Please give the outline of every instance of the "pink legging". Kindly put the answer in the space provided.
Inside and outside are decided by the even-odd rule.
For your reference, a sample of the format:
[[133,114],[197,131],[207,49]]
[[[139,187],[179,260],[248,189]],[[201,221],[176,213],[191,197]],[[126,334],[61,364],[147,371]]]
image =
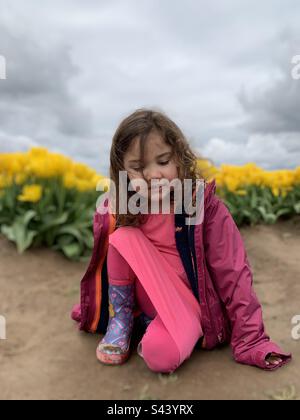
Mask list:
[[115,247],[109,244],[107,259],[108,278],[109,284],[120,285],[126,285],[135,282],[135,297],[139,308],[147,315],[153,319],[149,325],[141,341],[142,353],[144,359],[147,365],[152,371],[159,372],[173,372],[180,364],[180,355],[175,342],[169,333],[148,296],[144,288],[126,260],[122,256]]

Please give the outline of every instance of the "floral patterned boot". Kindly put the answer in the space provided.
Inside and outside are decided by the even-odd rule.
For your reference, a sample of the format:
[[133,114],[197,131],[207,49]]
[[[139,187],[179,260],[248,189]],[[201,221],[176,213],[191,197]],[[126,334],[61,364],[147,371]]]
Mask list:
[[100,342],[97,348],[97,357],[99,361],[105,364],[114,365],[122,364],[128,359],[130,351],[130,345],[134,321],[134,292],[135,282],[125,285],[115,285],[109,284],[108,295],[109,293],[109,319],[106,334]]

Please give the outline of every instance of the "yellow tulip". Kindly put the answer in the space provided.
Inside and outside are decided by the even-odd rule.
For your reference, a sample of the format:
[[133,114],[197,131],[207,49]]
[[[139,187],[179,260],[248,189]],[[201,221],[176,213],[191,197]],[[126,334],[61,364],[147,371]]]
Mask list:
[[273,195],[277,197],[278,195],[279,197],[279,188],[277,187],[272,187],[272,191]]
[[17,185],[23,184],[26,180],[27,179],[27,175],[25,173],[19,172],[21,173],[17,173],[15,177],[15,181]]
[[40,201],[42,194],[42,187],[39,185],[35,185],[28,185],[24,186],[22,190],[22,194],[18,196],[18,200],[22,202],[30,202],[35,203],[39,201]]
[[237,190],[236,193],[238,195],[242,195],[243,196],[247,195],[247,191],[245,190]]
[[[219,188],[227,187],[230,191],[235,192],[239,189],[243,190],[243,187],[250,185],[255,185],[261,187],[268,187],[274,189],[274,194],[278,194],[283,191],[287,191],[294,186],[300,184],[300,167],[298,167],[294,170],[281,169],[283,170],[266,171],[259,167],[254,163],[250,162],[242,166],[223,164],[218,168],[216,168],[216,172],[211,171],[210,169],[209,178],[214,178]],[[201,161],[198,165],[204,169],[206,165],[209,168],[210,163],[206,164]]]
[[[93,169],[82,163],[74,162],[69,158],[58,153],[53,153],[42,147],[35,147],[24,153],[12,153],[0,154],[0,189],[10,185],[14,181],[19,185],[25,182],[29,178],[38,178],[49,179],[58,177],[62,178],[65,188],[75,188],[81,191],[96,190],[97,185],[104,186],[104,189],[109,189],[110,180],[100,175]],[[267,171],[259,167],[255,163],[251,162],[241,166],[225,164],[221,164],[220,167],[215,167],[210,159],[198,159],[197,165],[203,177],[209,182],[215,179],[219,191],[225,187],[230,191],[239,195],[244,195],[245,187],[249,185],[261,187],[267,187],[271,188],[274,195],[282,194],[284,196],[296,185],[300,185],[300,166],[291,171],[286,169],[271,171]]]
[[63,183],[65,187],[69,189],[76,188],[77,182],[77,180],[73,173],[69,172],[71,173],[66,173],[63,177]]

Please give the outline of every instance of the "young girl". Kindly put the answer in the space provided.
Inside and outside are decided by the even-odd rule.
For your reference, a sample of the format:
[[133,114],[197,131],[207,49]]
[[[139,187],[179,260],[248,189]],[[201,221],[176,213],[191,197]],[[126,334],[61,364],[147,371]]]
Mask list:
[[[173,372],[190,356],[195,348],[212,349],[221,344],[230,342],[234,358],[237,362],[256,366],[268,370],[273,370],[291,361],[291,354],[282,351],[265,332],[261,307],[252,286],[253,280],[250,266],[240,233],[227,207],[215,194],[216,186],[215,180],[210,183],[205,182],[203,223],[192,225],[186,223],[187,215],[183,207],[183,213],[176,212],[174,192],[149,189],[148,199],[149,209],[156,199],[160,212],[145,214],[120,214],[119,209],[119,197],[126,193],[129,200],[138,191],[128,189],[129,184],[133,185],[136,180],[143,179],[150,189],[152,180],[180,180],[189,179],[193,181],[193,204],[198,191],[196,179],[204,179],[197,165],[197,157],[193,152],[179,127],[163,113],[141,108],[122,121],[112,139],[110,177],[116,186],[116,213],[96,214],[94,220],[95,245],[90,265],[81,283],[81,304],[74,307],[71,318],[81,323],[79,328],[84,331],[105,333],[97,348],[96,354],[99,361],[109,365],[125,363],[130,354],[133,331],[136,319],[141,321],[145,330],[136,350],[153,372]],[[123,191],[118,181],[120,171],[127,172],[127,191]],[[161,212],[162,199],[171,201],[170,213]],[[141,198],[145,194],[139,190]]]

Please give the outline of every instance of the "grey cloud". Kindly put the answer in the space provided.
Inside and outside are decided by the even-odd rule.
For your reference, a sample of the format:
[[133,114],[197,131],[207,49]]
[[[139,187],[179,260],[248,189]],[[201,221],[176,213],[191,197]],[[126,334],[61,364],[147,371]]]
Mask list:
[[236,143],[226,140],[218,138],[211,139],[201,150],[213,160],[214,164],[218,166],[223,163],[229,164],[240,165],[245,164],[249,162],[253,162],[267,170],[280,169],[293,169],[299,165],[300,160],[299,133],[283,133],[274,135],[270,134],[263,135],[261,134],[255,134],[251,135],[242,142]]
[[[280,165],[280,155],[284,164],[288,160],[292,149],[297,147],[297,137],[285,141],[286,134],[276,139],[276,133],[298,132],[297,114],[292,105],[300,106],[289,80],[281,77],[285,70],[280,65],[290,53],[286,47],[297,51],[297,44],[290,45],[291,33],[299,34],[299,1],[288,0],[283,4],[280,0],[252,1],[224,0],[173,2],[171,8],[169,3],[156,0],[102,2],[91,0],[88,7],[80,0],[26,1],[26,8],[17,0],[0,0],[1,7],[0,26],[0,54],[8,55],[10,79],[0,86],[0,130],[4,133],[0,140],[0,153],[6,133],[12,149],[14,141],[18,144],[17,136],[24,136],[32,141],[86,162],[100,171],[108,173],[110,141],[121,119],[137,108],[144,106],[159,106],[173,118],[193,142],[194,147],[202,148],[222,161],[226,153],[226,161],[240,162],[244,159],[243,150],[250,150],[253,158],[269,167]],[[273,134],[268,140],[269,146],[275,138],[276,149],[260,160],[266,150],[262,145],[266,137],[262,135],[254,141],[248,137],[259,132]],[[245,93],[236,94],[244,84],[248,87]],[[213,150],[218,146],[222,152]],[[215,138],[223,139],[220,144]],[[268,80],[274,80],[270,87]]]
[[64,44],[44,46],[37,39],[33,39],[26,33],[15,35],[12,28],[8,29],[5,24],[0,26],[0,52],[5,56],[7,64],[7,79],[1,82],[0,111],[0,119],[1,129],[17,135],[25,134],[36,140],[47,132],[50,138],[60,134],[67,137],[74,136],[89,136],[92,131],[92,117],[90,111],[79,104],[80,97],[73,93],[69,85],[71,81],[79,75],[79,68],[73,64],[70,52],[70,47]]
[[299,132],[299,144],[300,142],[300,120],[299,116],[300,106],[300,81],[292,78],[292,70],[293,66],[291,62],[293,56],[300,52],[300,42],[296,42],[296,35],[286,31],[277,38],[273,45],[276,50],[275,56],[273,56],[273,68],[270,69],[270,81],[265,85],[258,85],[257,88],[249,93],[244,88],[238,95],[241,104],[246,113],[246,121],[243,126],[253,133],[278,133]]

